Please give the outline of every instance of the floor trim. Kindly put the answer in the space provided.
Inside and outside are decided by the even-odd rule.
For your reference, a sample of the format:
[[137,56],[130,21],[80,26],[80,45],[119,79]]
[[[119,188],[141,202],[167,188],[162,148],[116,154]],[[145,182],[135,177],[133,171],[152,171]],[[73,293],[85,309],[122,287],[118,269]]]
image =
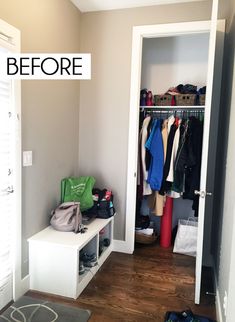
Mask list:
[[14,298],[14,302],[15,301],[20,297],[24,295],[28,290],[29,292],[30,286],[30,275],[25,276],[22,280],[21,278],[20,293],[21,294],[17,294],[17,298]]
[[113,251],[124,253],[131,254],[133,253],[128,244],[126,241],[117,240],[113,240]]
[[223,322],[222,310],[222,306],[221,304],[219,291],[218,284],[215,272],[215,265],[213,265],[214,284],[215,290],[215,302],[216,312],[216,316],[217,322]]
[[216,300],[215,298],[216,313],[217,321],[219,322],[223,322],[222,313],[222,308],[220,300],[219,291],[217,285],[216,286]]

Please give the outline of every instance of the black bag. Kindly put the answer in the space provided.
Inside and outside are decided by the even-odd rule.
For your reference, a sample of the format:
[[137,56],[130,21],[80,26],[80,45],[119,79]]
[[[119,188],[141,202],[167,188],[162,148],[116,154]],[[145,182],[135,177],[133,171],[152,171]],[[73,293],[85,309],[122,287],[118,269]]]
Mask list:
[[193,312],[189,310],[181,312],[167,312],[165,316],[164,322],[216,322],[206,317],[201,316],[193,314]]
[[96,188],[92,190],[93,199],[94,203],[93,207],[81,213],[85,216],[90,217],[94,217],[106,219],[114,215],[115,211],[115,209],[113,205],[113,195],[111,191],[106,189],[102,190]]
[[145,229],[149,227],[150,223],[150,219],[148,215],[137,215],[136,218],[135,227],[138,229]]

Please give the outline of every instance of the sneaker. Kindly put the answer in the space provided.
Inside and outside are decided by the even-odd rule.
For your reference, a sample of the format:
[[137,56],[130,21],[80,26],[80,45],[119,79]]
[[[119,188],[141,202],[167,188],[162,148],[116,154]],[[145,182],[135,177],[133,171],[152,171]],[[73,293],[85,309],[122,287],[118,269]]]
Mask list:
[[84,252],[85,253],[81,253],[80,258],[82,261],[95,260],[96,260],[96,254],[94,253],[89,254]]
[[84,265],[82,261],[79,261],[79,275],[81,275],[85,273],[85,269]]
[[104,238],[103,243],[104,246],[106,247],[110,246],[110,239],[108,238]]
[[84,253],[83,253],[80,258],[82,261],[84,266],[87,267],[93,267],[97,265],[98,264],[97,262],[97,258],[95,254],[95,253],[90,254]]

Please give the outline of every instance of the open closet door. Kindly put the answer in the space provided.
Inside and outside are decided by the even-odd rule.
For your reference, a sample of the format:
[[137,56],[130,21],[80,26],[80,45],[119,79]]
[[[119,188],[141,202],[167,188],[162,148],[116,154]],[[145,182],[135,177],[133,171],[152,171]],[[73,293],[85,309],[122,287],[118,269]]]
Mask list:
[[212,192],[207,192],[207,176],[209,144],[209,136],[211,115],[213,87],[214,73],[216,40],[217,24],[218,4],[218,0],[213,0],[211,22],[210,34],[209,47],[208,62],[207,81],[207,90],[205,108],[204,128],[203,133],[203,144],[202,153],[201,172],[200,187],[200,191],[195,191],[195,194],[199,195],[198,227],[197,250],[196,262],[195,281],[195,303],[200,304],[201,283],[202,269],[203,245],[204,235],[204,227],[205,213],[206,199],[208,195],[211,199]]

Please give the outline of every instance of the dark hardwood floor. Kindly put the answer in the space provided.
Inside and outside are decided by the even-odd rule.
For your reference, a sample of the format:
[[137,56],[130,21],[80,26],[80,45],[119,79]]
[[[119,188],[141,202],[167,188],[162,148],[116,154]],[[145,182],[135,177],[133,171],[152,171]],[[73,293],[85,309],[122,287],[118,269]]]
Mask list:
[[208,290],[208,271],[205,271],[206,274],[203,279],[206,283],[202,288],[202,296],[200,305],[194,305],[194,271],[195,259],[191,257],[172,253],[172,249],[163,249],[157,244],[153,245],[138,245],[133,255],[118,253],[113,252],[90,283],[77,300],[74,300],[30,291],[26,294],[35,297],[89,309],[92,311],[91,322],[121,321],[130,322],[138,321],[144,322],[150,321],[163,322],[164,318],[165,312],[171,310],[181,311],[189,308],[195,313],[207,316],[211,318],[215,319],[215,312],[214,297],[204,293]]

